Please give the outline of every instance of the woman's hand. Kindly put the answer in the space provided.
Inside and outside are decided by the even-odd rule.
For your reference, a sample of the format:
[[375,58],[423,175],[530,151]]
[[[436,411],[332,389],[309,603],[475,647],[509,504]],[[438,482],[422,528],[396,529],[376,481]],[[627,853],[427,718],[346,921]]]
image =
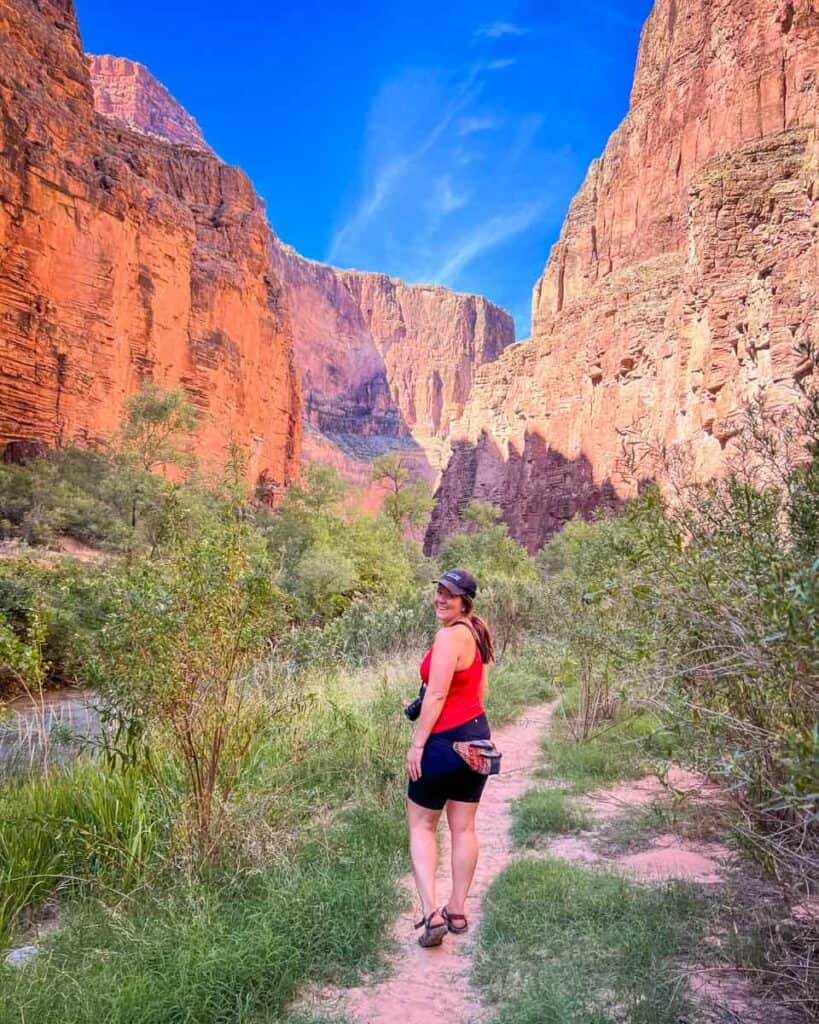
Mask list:
[[406,757],[406,768],[410,778],[414,782],[418,780],[421,776],[421,762],[424,748],[413,743],[408,749]]

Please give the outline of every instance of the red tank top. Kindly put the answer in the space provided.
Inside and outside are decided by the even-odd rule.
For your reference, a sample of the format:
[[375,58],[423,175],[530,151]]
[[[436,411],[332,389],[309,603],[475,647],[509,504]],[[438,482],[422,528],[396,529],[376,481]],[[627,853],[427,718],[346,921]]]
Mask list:
[[[440,715],[433,728],[432,733],[440,732],[457,726],[485,713],[481,701],[481,686],[484,668],[479,651],[476,644],[475,656],[471,665],[467,668],[454,672],[449,690]],[[432,654],[431,647],[422,660],[420,667],[420,675],[423,682],[428,684]]]

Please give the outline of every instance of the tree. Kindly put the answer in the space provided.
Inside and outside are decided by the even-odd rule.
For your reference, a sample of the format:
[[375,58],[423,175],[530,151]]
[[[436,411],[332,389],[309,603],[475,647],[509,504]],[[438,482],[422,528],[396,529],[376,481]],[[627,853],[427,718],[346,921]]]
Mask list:
[[164,558],[133,565],[116,581],[107,620],[98,637],[92,671],[95,687],[130,742],[127,755],[150,765],[152,739],[166,742],[181,763],[190,814],[192,843],[203,855],[210,849],[221,811],[238,781],[245,757],[271,717],[283,710],[286,704],[272,705],[264,700],[251,670],[282,621],[283,597],[272,583],[271,568],[264,547],[248,524],[226,512],[192,535],[183,525],[171,532]]
[[152,381],[145,381],[139,392],[128,399],[126,419],[113,443],[115,461],[119,464],[121,481],[124,490],[132,536],[128,551],[131,555],[134,544],[140,506],[143,510],[160,505],[163,493],[162,482],[152,474],[160,466],[174,465],[180,468],[190,468],[194,460],[185,445],[198,420],[198,415],[182,389],[166,390]]
[[488,529],[502,522],[502,513],[499,507],[487,501],[471,500],[461,514],[462,521],[475,527],[479,530]]
[[139,391],[128,400],[126,420],[120,431],[117,447],[120,455],[147,473],[153,471],[157,466],[169,464],[183,466],[190,465],[191,457],[183,443],[197,426],[198,414],[183,390],[179,388],[168,390],[149,380],[144,383]]
[[383,507],[384,513],[396,526],[400,531],[409,526],[420,528],[425,524],[434,506],[434,501],[431,494],[429,486],[425,481],[418,481],[407,486],[395,493],[389,494],[385,497]]
[[372,465],[372,478],[373,482],[387,481],[392,487],[393,493],[397,495],[406,484],[410,481],[411,473],[405,457],[397,452],[389,452],[374,459]]
[[426,481],[421,479],[412,479],[412,474],[406,456],[396,452],[389,452],[372,460],[372,482],[387,481],[393,490],[385,497],[383,505],[384,514],[390,519],[401,533],[407,527],[419,528],[424,525],[434,505],[430,487]]

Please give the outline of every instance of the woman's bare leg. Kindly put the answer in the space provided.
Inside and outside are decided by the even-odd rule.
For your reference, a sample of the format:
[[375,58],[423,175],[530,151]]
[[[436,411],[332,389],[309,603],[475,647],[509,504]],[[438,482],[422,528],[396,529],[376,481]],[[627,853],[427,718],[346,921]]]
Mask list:
[[446,905],[451,914],[461,915],[465,913],[465,903],[474,875],[478,857],[479,847],[475,823],[478,804],[449,800],[446,806],[448,822],[451,834],[451,854],[452,884],[451,895]]
[[[410,855],[416,884],[422,904],[422,912],[425,917],[431,914],[437,907],[436,894],[437,851],[436,830],[442,811],[425,808],[408,799],[407,807]],[[434,923],[441,923],[436,917]]]

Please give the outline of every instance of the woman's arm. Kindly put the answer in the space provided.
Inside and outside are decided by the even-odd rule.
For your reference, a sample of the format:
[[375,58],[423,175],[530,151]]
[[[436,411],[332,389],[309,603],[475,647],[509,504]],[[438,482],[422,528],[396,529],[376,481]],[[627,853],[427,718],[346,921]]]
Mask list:
[[442,710],[456,669],[459,647],[459,637],[452,635],[455,631],[441,628],[434,641],[430,668],[429,679],[410,748],[407,755],[407,770],[414,782],[421,776],[420,766],[422,753],[429,736]]

